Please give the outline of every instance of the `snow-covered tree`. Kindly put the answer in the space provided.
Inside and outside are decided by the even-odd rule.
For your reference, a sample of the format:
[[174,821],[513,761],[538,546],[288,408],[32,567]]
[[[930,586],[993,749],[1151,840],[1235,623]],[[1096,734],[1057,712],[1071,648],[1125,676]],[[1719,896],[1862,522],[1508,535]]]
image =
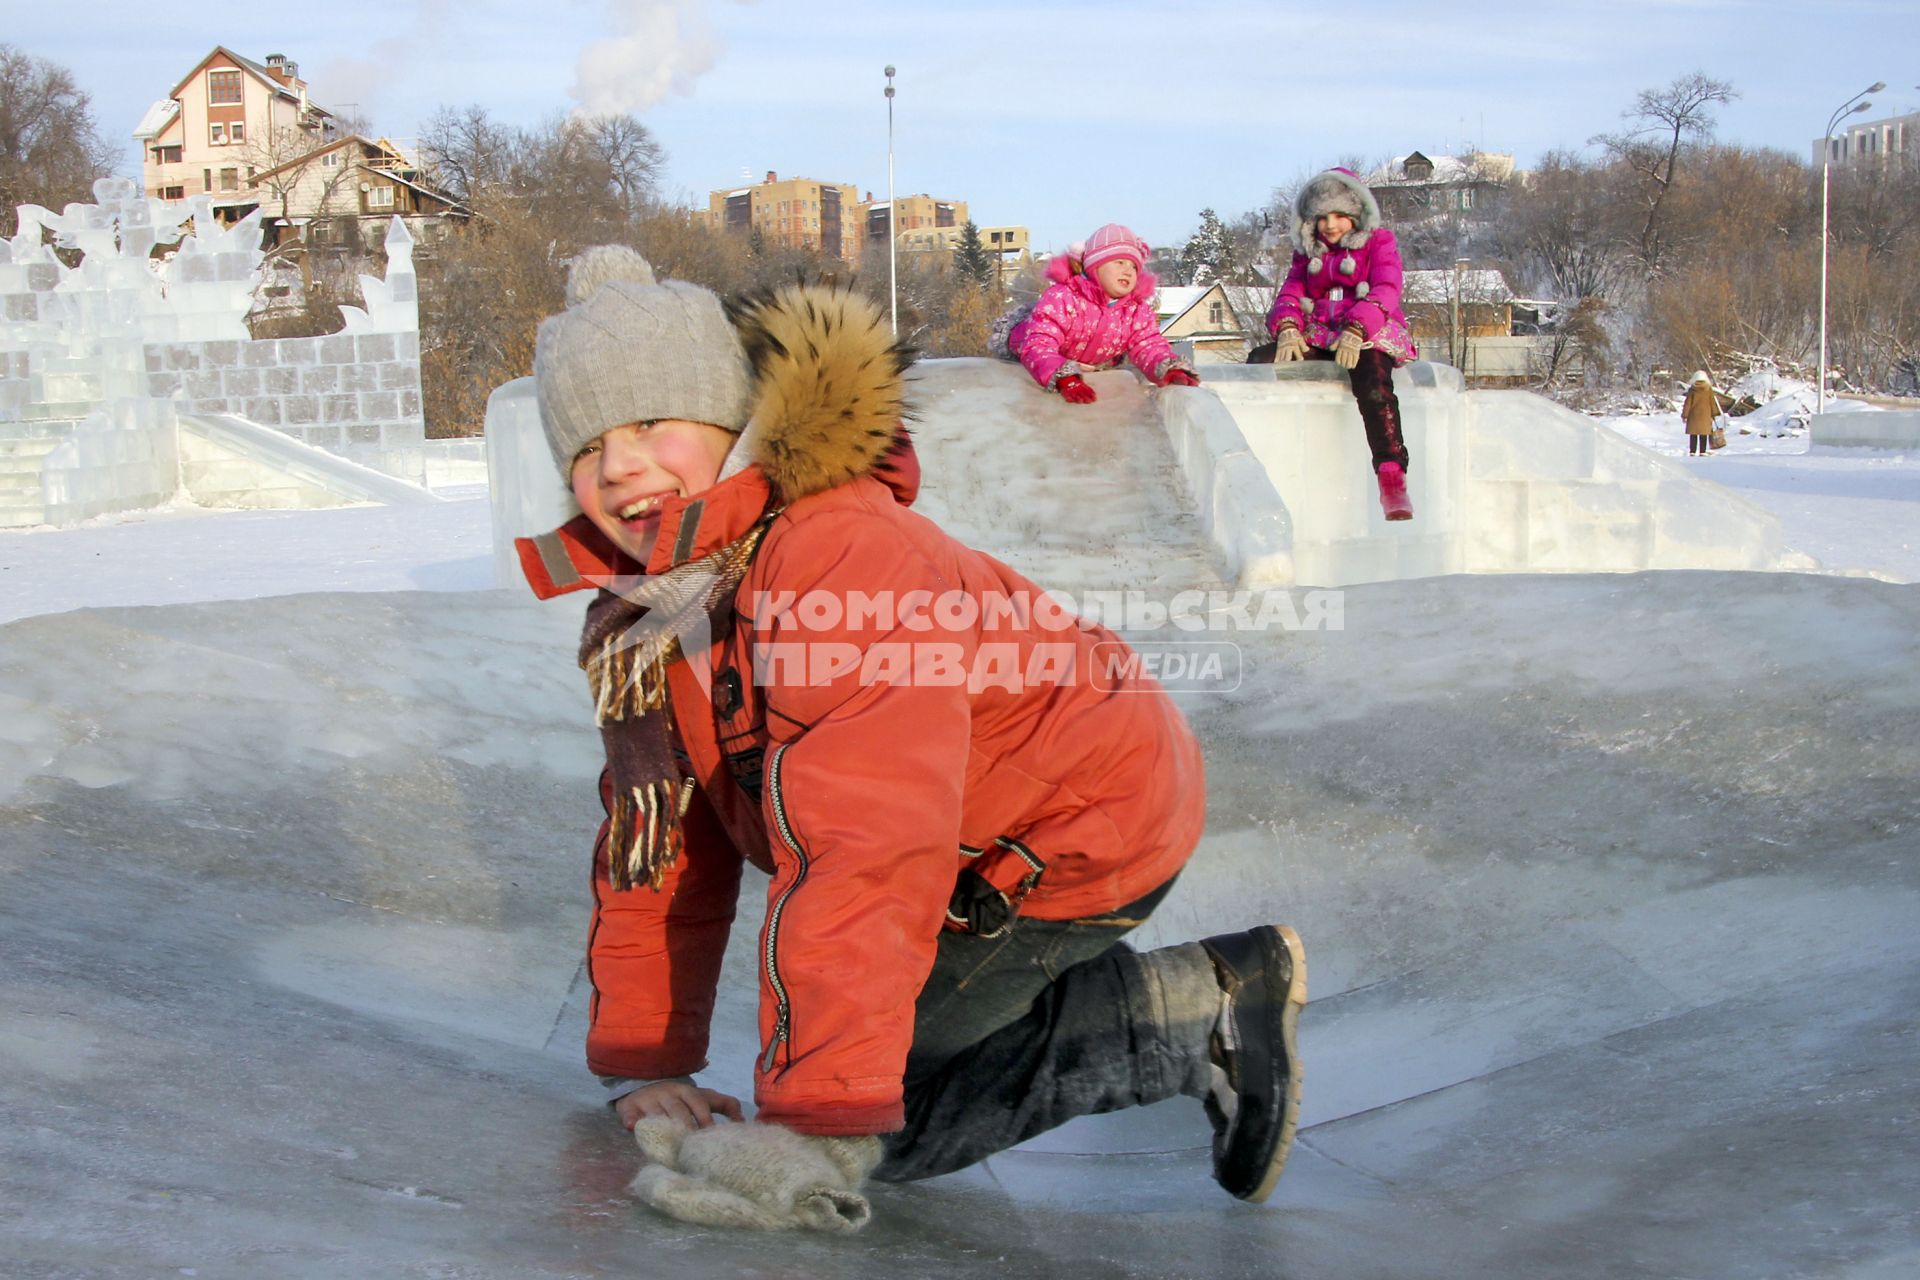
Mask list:
[[1232,238],[1214,210],[1209,207],[1200,212],[1200,227],[1189,237],[1181,254],[1182,273],[1191,284],[1203,284],[1234,279],[1238,269],[1237,252]]

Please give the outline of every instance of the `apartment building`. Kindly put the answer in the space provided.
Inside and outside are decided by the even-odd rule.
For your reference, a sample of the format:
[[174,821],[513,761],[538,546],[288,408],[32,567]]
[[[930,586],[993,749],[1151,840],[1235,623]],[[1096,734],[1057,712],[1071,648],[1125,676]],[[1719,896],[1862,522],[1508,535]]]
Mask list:
[[1920,111],[1847,126],[1828,139],[1815,139],[1811,145],[1813,165],[1818,169],[1826,159],[1835,167],[1864,168],[1870,166],[1902,168],[1920,163]]
[[[969,219],[966,201],[940,200],[923,193],[897,197],[899,228],[899,248],[904,251],[945,249],[951,250],[957,243],[960,230]],[[868,243],[885,247],[890,236],[892,211],[886,198],[876,199],[869,191],[860,206],[861,223]]]
[[780,179],[776,171],[768,171],[762,182],[735,189],[709,192],[709,225],[715,229],[747,234],[757,230],[766,244],[807,248],[848,261],[857,261],[863,246],[857,188],[850,184],[824,182],[804,177]]

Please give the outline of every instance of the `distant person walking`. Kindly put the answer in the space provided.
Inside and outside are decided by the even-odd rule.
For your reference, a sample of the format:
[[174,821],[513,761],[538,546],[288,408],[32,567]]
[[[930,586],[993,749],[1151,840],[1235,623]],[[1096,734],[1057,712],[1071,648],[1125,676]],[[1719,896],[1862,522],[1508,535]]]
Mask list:
[[1688,456],[1706,457],[1710,454],[1712,430],[1719,413],[1718,398],[1705,371],[1695,371],[1682,406],[1682,415],[1688,440]]
[[1098,397],[1081,375],[1131,361],[1148,380],[1158,385],[1199,385],[1191,363],[1174,352],[1160,329],[1155,305],[1156,277],[1144,269],[1148,246],[1123,225],[1108,224],[1048,263],[1047,276],[1053,283],[1032,306],[1012,309],[997,322],[989,346],[994,355],[1019,360],[1038,384],[1075,404],[1093,403]]
[[1392,231],[1382,224],[1378,205],[1365,183],[1349,170],[1335,167],[1316,176],[1296,198],[1292,264],[1269,313],[1268,330],[1276,336],[1275,361],[1282,363],[1305,359],[1332,360],[1348,372],[1369,443],[1385,519],[1408,520],[1414,515],[1405,484],[1409,456],[1404,441],[1391,370],[1419,354],[1400,304],[1403,268]]

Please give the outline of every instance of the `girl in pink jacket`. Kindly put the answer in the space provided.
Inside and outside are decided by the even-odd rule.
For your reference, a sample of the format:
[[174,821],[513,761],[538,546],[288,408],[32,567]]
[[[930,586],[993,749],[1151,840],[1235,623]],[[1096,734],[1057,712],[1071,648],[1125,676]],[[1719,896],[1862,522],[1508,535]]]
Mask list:
[[1269,313],[1268,328],[1276,337],[1275,359],[1278,363],[1306,359],[1332,360],[1348,372],[1369,443],[1386,520],[1410,520],[1413,514],[1404,479],[1408,461],[1391,374],[1394,367],[1418,356],[1400,301],[1404,270],[1392,231],[1382,225],[1378,206],[1366,184],[1348,169],[1336,168],[1317,175],[1297,196],[1292,265]]
[[1174,353],[1161,331],[1153,302],[1157,279],[1143,268],[1149,247],[1124,226],[1111,223],[1099,229],[1082,245],[1052,259],[1046,272],[1053,282],[1028,312],[1012,311],[995,328],[1008,327],[1000,354],[1019,360],[1039,384],[1075,404],[1093,403],[1097,395],[1080,375],[1129,360],[1151,381],[1160,385],[1199,385],[1190,363]]

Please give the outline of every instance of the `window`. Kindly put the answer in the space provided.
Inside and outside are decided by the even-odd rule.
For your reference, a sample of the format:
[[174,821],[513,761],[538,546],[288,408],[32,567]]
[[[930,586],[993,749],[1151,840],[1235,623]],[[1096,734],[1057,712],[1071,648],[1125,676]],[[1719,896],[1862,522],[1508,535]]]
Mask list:
[[185,196],[185,188],[183,184],[163,187],[160,194],[163,200],[183,200]]
[[233,105],[243,103],[241,73],[238,69],[210,70],[207,77],[208,91],[209,105]]
[[211,169],[203,169],[203,191],[210,192],[213,190],[213,178]]
[[223,168],[220,173],[220,190],[225,191],[237,191],[239,187],[239,178],[237,168]]
[[323,168],[331,168],[338,167],[340,160],[339,152],[337,150],[326,153],[321,160],[321,164]]
[[239,144],[244,142],[244,121],[232,121],[229,127],[229,136],[232,143]]
[[225,145],[227,141],[225,124],[221,122],[211,122],[209,128],[211,145]]
[[392,186],[380,185],[372,188],[368,194],[368,208],[391,208],[394,202],[394,192]]
[[155,164],[165,164],[180,163],[182,159],[182,146],[178,144],[155,146],[153,149]]
[[1209,304],[1209,319],[1211,324],[1217,327],[1224,324],[1224,308],[1220,302],[1215,301]]

